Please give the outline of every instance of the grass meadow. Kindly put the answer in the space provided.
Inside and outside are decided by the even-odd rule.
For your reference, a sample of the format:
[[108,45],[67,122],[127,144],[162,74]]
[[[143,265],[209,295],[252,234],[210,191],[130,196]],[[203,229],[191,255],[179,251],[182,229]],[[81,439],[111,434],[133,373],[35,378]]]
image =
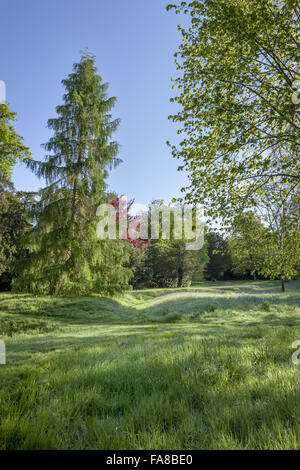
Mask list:
[[279,282],[248,282],[200,283],[190,288],[131,291],[118,298],[111,299],[98,296],[82,297],[35,297],[28,295],[0,294],[0,338],[6,342],[8,364],[0,366],[0,449],[291,449],[300,449],[300,366],[292,362],[292,343],[300,338],[300,284],[295,282],[288,282],[286,293],[281,293]]

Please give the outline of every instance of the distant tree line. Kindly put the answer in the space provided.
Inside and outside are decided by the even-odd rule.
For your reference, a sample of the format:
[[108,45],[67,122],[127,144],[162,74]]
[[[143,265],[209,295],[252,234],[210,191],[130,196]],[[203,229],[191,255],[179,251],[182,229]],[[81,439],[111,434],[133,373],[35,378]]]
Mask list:
[[[281,279],[283,287],[286,280],[300,278],[299,250],[299,230],[284,234],[263,222],[260,217],[252,212],[246,212],[237,220],[236,224],[226,236],[219,232],[206,229],[203,247],[199,250],[186,250],[186,240],[176,240],[172,237],[168,240],[129,240],[102,240],[92,239],[89,249],[98,248],[103,258],[96,252],[97,267],[96,284],[88,286],[92,276],[88,269],[83,266],[79,269],[77,263],[87,262],[81,253],[73,261],[69,276],[73,281],[73,288],[57,290],[60,270],[56,271],[51,268],[59,258],[46,240],[43,250],[51,258],[40,265],[39,257],[45,254],[31,249],[28,242],[38,229],[38,219],[33,217],[41,203],[38,193],[17,192],[11,182],[0,180],[0,289],[21,292],[41,292],[50,294],[81,293],[97,292],[106,295],[112,295],[130,287],[137,289],[147,288],[185,287],[202,280],[219,281],[246,279]],[[107,193],[108,200],[114,203],[115,197]],[[133,219],[129,207],[129,220]],[[61,249],[61,253],[67,253],[67,249]],[[53,231],[57,226],[53,220]],[[56,247],[61,246],[58,238]],[[37,242],[44,239],[38,236]]]

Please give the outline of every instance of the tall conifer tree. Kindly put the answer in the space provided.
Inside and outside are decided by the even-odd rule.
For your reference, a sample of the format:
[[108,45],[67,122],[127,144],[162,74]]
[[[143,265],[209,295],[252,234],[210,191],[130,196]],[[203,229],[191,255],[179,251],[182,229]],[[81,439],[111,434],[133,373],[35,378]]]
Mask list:
[[14,284],[17,290],[54,294],[67,293],[87,293],[95,291],[111,294],[126,287],[130,271],[123,267],[124,258],[123,245],[115,241],[99,241],[96,235],[96,208],[105,198],[105,180],[109,170],[121,161],[117,158],[118,144],[110,139],[120,120],[112,120],[110,112],[115,103],[115,98],[108,98],[106,94],[107,86],[97,73],[94,57],[84,52],[79,63],[74,64],[73,71],[62,83],[65,88],[64,103],[56,108],[58,117],[48,120],[48,128],[54,131],[54,136],[43,146],[48,153],[44,162],[27,160],[27,164],[38,176],[46,179],[47,186],[40,191],[40,200],[35,209],[36,226],[29,235],[26,243],[31,255],[29,259],[21,262],[21,274]]

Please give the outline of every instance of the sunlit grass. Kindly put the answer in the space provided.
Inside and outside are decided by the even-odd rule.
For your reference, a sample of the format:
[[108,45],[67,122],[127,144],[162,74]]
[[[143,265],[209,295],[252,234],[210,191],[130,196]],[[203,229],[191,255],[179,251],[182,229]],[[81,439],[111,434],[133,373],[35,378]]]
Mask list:
[[97,296],[56,298],[6,294],[0,295],[0,334],[7,347],[7,365],[0,367],[0,449],[300,449],[300,434],[299,365],[293,364],[291,343],[300,337],[300,300],[299,283],[287,283],[287,293],[282,294],[278,282],[235,282],[231,283],[203,283],[190,288],[145,290],[128,292],[120,298],[108,299]]

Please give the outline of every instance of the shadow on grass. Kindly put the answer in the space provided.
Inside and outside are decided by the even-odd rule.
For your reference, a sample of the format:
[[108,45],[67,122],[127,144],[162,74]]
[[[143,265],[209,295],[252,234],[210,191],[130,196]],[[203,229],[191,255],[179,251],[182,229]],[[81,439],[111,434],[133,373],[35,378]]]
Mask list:
[[[276,351],[258,344],[255,350],[244,350],[239,343],[232,344],[206,340],[200,343],[188,341],[183,344],[177,343],[175,337],[163,338],[156,343],[151,340],[140,349],[136,343],[125,341],[126,355],[122,353],[122,342],[114,342],[111,334],[105,338],[112,341],[110,348],[95,350],[93,340],[83,337],[78,344],[83,348],[76,352],[71,350],[64,357],[56,355],[41,376],[40,369],[32,371],[27,382],[17,385],[17,390],[12,389],[10,398],[11,416],[16,413],[18,424],[33,416],[35,420],[42,414],[47,432],[53,428],[58,441],[53,441],[54,447],[59,446],[62,438],[64,448],[72,447],[117,449],[150,448],[149,436],[155,437],[155,448],[182,448],[189,449],[226,447],[225,438],[232,441],[227,443],[227,447],[254,448],[291,447],[299,424],[298,399],[292,375],[287,375],[279,381],[274,370],[274,365],[291,367],[289,353],[282,354],[279,347]],[[5,435],[7,446],[16,447],[16,434]],[[37,387],[37,400],[31,402],[26,399],[26,394],[30,395],[33,386]],[[37,432],[31,447],[46,444]],[[17,446],[27,445],[25,434]],[[290,440],[284,441],[290,433]]]
[[[192,342],[200,347],[207,342],[221,346],[232,345],[236,348],[241,347],[246,344],[253,344],[268,337],[279,337],[284,336],[286,327],[299,325],[299,320],[295,318],[295,324],[285,324],[281,321],[275,331],[273,318],[271,322],[265,321],[263,323],[249,324],[234,322],[229,322],[223,325],[214,324],[186,323],[180,324],[168,323],[160,323],[136,326],[128,325],[115,325],[109,324],[99,327],[93,326],[79,327],[75,334],[71,329],[69,333],[61,332],[23,336],[7,340],[7,367],[34,362],[38,363],[50,360],[58,354],[82,353],[95,350],[102,351],[109,351],[111,347],[117,351],[117,355],[128,355],[131,349],[151,345],[152,350],[157,349],[161,352],[166,345],[178,348],[185,346]],[[291,333],[289,329],[290,343],[296,338]]]
[[139,323],[139,314],[135,308],[126,306],[114,299],[101,297],[62,297],[58,298],[44,297],[35,298],[31,296],[27,297],[12,296],[2,300],[2,304],[0,307],[0,313],[7,315],[12,315],[16,318],[24,318],[24,316],[32,318],[40,317],[46,320],[53,320],[61,325],[82,324],[105,324],[109,323],[114,324],[118,324]]

